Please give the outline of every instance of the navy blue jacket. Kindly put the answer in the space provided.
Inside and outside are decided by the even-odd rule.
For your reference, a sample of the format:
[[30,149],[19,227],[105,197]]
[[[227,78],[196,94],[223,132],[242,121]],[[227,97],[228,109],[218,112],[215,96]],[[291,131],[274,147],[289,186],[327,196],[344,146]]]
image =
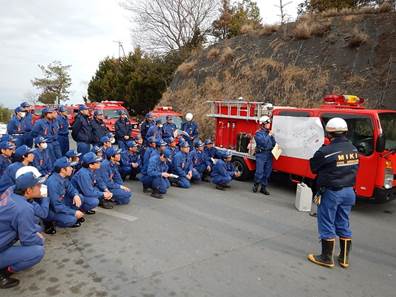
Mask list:
[[94,118],[91,123],[92,124],[93,138],[92,142],[95,144],[100,142],[100,138],[108,134],[109,132],[104,121]]
[[33,166],[37,168],[42,175],[48,175],[52,172],[53,168],[52,160],[51,160],[48,149],[43,150],[41,149],[36,149],[33,153],[35,157],[32,163]]
[[123,181],[120,174],[118,170],[118,166],[114,163],[109,160],[105,159],[101,164],[101,168],[100,166],[99,172],[102,178],[108,189],[112,190],[113,189],[118,189],[123,185]]
[[69,124],[68,117],[60,114],[58,114],[57,118],[56,118],[59,129],[58,132],[59,135],[64,135],[62,136],[68,135],[69,131]]
[[190,137],[197,138],[198,134],[198,126],[194,121],[190,121],[188,122],[184,122],[181,127],[181,130],[186,132]]
[[265,129],[261,129],[256,132],[256,133],[254,137],[256,142],[256,153],[267,152],[267,153],[272,151],[272,150],[276,144],[274,137],[269,135],[267,130]]
[[193,169],[192,163],[190,155],[181,151],[179,151],[174,157],[172,163],[172,167],[173,173],[179,176],[180,177],[186,177],[189,171]]
[[117,140],[125,141],[124,136],[131,136],[132,129],[132,125],[130,123],[128,119],[121,119],[121,118],[117,120],[115,124],[115,136]]
[[130,168],[132,163],[137,163],[140,167],[141,165],[141,157],[139,153],[138,152],[134,153],[133,153],[128,150],[126,150],[121,153],[121,166]]
[[6,168],[12,163],[10,158],[6,157],[5,155],[1,154],[0,157],[0,176],[2,176],[5,171]]
[[143,160],[143,164],[142,168],[141,173],[145,175],[147,174],[148,163],[149,163],[150,158],[156,154],[158,154],[158,150],[157,152],[156,148],[150,147],[148,147],[145,152],[144,155]]
[[52,141],[57,141],[59,128],[58,123],[56,120],[50,120],[43,118],[38,120],[37,120],[34,125],[32,131],[32,136],[35,137],[40,136],[44,137],[47,141],[49,143],[54,142]]
[[36,222],[34,207],[23,197],[11,192],[0,197],[0,251],[6,250],[19,240],[22,246],[44,245],[44,240],[37,235],[37,232],[40,232],[41,228]]
[[74,140],[78,142],[90,143],[92,142],[93,134],[91,122],[87,116],[80,114],[79,114],[73,124],[72,129],[72,135]]
[[140,128],[140,133],[144,141],[146,139],[146,135],[148,131],[151,126],[155,125],[156,124],[152,121],[149,122],[145,120],[141,123]]
[[7,167],[4,173],[0,178],[0,194],[1,194],[7,190],[10,187],[14,185],[15,185],[15,177],[17,170],[24,166],[23,163],[19,162],[15,162]]
[[165,123],[162,128],[163,133],[162,134],[163,138],[166,139],[171,138],[169,137],[174,137],[174,131],[178,129],[177,128],[176,124],[172,123]]
[[162,139],[162,128],[160,128],[156,125],[152,125],[147,132],[146,136],[145,138],[147,142],[149,138],[149,137],[153,137],[158,141]]
[[148,176],[153,177],[161,177],[163,172],[167,172],[168,171],[168,167],[166,163],[166,162],[161,161],[160,156],[159,154],[152,156],[149,161],[147,173]]
[[87,168],[83,167],[71,178],[71,180],[72,184],[76,190],[84,196],[90,197],[94,197],[98,198],[103,196],[103,192],[99,189],[99,185],[97,181],[96,174],[91,170]]
[[46,184],[48,188],[48,196],[50,200],[50,209],[56,213],[60,213],[70,215],[75,215],[76,210],[65,204],[65,199],[73,199],[75,195],[79,195],[78,191],[74,188],[69,179],[64,178],[57,173],[54,173],[47,179]]
[[24,128],[25,132],[31,132],[33,127],[33,116],[32,112],[27,112],[25,117],[23,119]]
[[212,178],[221,177],[233,177],[235,174],[234,168],[228,164],[230,162],[225,162],[224,160],[220,159],[219,159],[213,167],[211,175]]
[[11,135],[22,134],[25,132],[24,118],[20,119],[15,115],[13,115],[7,125],[7,133]]
[[310,160],[311,171],[317,174],[317,183],[318,187],[334,188],[351,187],[355,185],[355,184],[359,161],[359,154],[356,148],[346,137],[342,136],[334,139],[329,145],[321,147]]
[[191,153],[190,151],[191,160],[192,158],[193,167],[198,167],[205,166],[206,169],[206,167],[211,165],[211,161],[210,158],[205,151],[199,151],[195,149]]
[[212,158],[217,159],[222,157],[218,155],[220,154],[219,153],[216,147],[215,148],[214,146],[210,148],[206,147],[204,149],[205,152],[209,158]]

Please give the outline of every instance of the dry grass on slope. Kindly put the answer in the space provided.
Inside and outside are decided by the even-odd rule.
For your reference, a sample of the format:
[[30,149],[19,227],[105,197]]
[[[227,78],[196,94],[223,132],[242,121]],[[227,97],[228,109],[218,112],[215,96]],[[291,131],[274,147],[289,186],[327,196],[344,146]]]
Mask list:
[[213,120],[206,118],[210,106],[204,102],[211,100],[235,99],[241,96],[249,100],[267,100],[277,104],[283,105],[287,104],[291,101],[293,105],[308,106],[313,103],[309,99],[316,98],[320,98],[329,83],[329,72],[323,71],[318,67],[302,67],[291,65],[286,65],[280,62],[270,58],[261,58],[253,60],[251,65],[238,65],[237,61],[231,62],[229,66],[218,73],[217,76],[209,76],[202,84],[198,84],[192,77],[183,81],[174,92],[169,90],[164,94],[160,104],[165,105],[170,105],[182,113],[193,112],[195,120],[199,123],[201,133],[206,137],[211,136],[213,132]]
[[190,61],[192,62],[187,62],[183,63],[178,67],[176,72],[177,72],[183,75],[184,76],[189,76],[193,71],[196,67],[197,63],[196,61]]

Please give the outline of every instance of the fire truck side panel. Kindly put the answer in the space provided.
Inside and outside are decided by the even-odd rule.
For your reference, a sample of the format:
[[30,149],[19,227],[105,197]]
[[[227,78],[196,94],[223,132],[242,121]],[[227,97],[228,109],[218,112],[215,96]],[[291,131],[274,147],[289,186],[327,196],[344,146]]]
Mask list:
[[273,165],[273,170],[290,174],[311,179],[315,179],[315,175],[311,172],[310,167],[309,161],[307,160],[290,157],[282,156],[277,160],[274,160]]
[[246,157],[243,158],[243,159],[246,165],[250,171],[254,171],[256,168],[256,164],[254,160]]

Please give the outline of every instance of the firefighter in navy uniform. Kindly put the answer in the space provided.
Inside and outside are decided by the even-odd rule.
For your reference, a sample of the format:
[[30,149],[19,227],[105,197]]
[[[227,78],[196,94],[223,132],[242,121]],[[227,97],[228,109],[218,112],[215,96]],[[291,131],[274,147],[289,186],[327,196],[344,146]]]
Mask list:
[[181,130],[187,133],[188,137],[188,139],[186,139],[188,142],[191,147],[198,138],[199,138],[198,126],[196,122],[194,121],[193,120],[193,114],[191,113],[187,113],[185,117],[186,121],[181,125]]
[[93,134],[92,140],[93,144],[99,146],[100,144],[100,139],[105,136],[109,133],[109,131],[104,121],[104,115],[103,110],[95,110],[94,112],[94,116],[91,122]]
[[331,142],[329,145],[321,147],[310,160],[310,163],[312,172],[317,174],[317,184],[319,191],[315,198],[318,205],[317,213],[318,229],[322,245],[322,251],[321,255],[308,254],[308,260],[319,265],[332,268],[334,264],[333,256],[335,247],[336,236],[340,238],[340,253],[338,259],[340,266],[344,268],[349,267],[349,253],[351,249],[351,243],[352,234],[349,222],[349,216],[356,197],[354,188],[359,161],[359,156],[358,151],[350,141],[345,137],[348,130],[347,122],[340,118],[333,118],[326,124],[326,131],[329,135]]
[[65,106],[61,105],[58,110],[58,114],[56,118],[56,120],[58,123],[59,128],[58,133],[58,141],[60,145],[62,155],[63,157],[70,148],[69,141],[69,125],[68,112]]
[[154,118],[152,113],[150,112],[146,114],[145,117],[144,121],[140,124],[140,133],[145,145],[147,145],[146,140],[146,135],[151,126],[152,126],[156,123],[154,123]]
[[72,137],[77,143],[77,151],[83,155],[87,153],[91,150],[91,144],[93,136],[93,133],[91,121],[89,117],[89,108],[85,105],[79,105],[79,114],[77,115],[72,127]]
[[257,131],[254,137],[256,142],[256,168],[255,175],[254,179],[253,192],[257,192],[260,185],[261,185],[260,192],[265,195],[270,195],[267,189],[268,181],[270,176],[272,172],[272,150],[276,144],[275,140],[270,129],[271,119],[267,116],[262,116],[259,120],[260,126],[260,130]]

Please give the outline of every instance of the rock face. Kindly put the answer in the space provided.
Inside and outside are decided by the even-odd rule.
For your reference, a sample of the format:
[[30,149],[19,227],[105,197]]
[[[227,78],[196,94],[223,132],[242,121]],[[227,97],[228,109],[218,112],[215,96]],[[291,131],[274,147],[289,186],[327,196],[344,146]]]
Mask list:
[[306,106],[319,106],[324,95],[333,93],[338,94],[352,94],[367,98],[369,106],[375,108],[389,108],[396,109],[396,13],[385,13],[381,14],[353,15],[330,17],[311,17],[292,24],[287,24],[280,28],[265,28],[261,31],[249,33],[214,45],[193,55],[179,67],[168,90],[164,95],[160,104],[171,105],[182,112],[193,111],[205,135],[210,135],[212,127],[206,116],[208,109],[207,100],[220,100],[237,98],[241,96],[248,100],[272,102],[277,105]]

